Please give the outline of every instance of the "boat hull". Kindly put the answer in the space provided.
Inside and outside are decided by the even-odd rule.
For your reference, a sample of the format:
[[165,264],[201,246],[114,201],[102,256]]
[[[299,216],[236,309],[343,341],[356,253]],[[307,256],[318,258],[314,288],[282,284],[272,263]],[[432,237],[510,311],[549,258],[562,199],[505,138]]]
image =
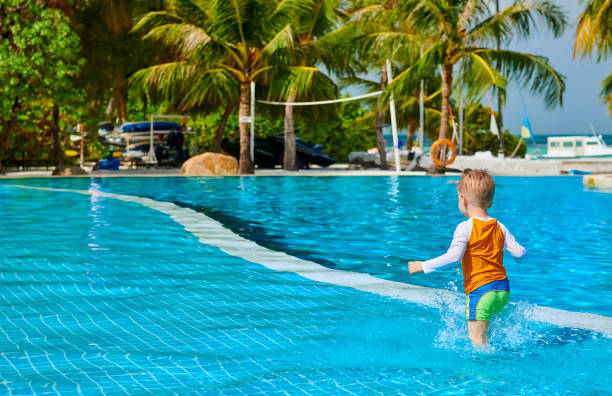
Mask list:
[[604,154],[600,155],[578,156],[555,156],[543,155],[536,158],[539,159],[553,159],[560,160],[558,159],[564,160],[585,159],[610,159],[612,158],[612,154]]

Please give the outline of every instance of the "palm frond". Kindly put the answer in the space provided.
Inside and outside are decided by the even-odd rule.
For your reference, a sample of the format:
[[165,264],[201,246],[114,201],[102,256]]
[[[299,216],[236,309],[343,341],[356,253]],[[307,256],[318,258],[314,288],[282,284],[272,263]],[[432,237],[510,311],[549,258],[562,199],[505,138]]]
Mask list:
[[437,72],[440,59],[443,59],[445,49],[447,45],[447,40],[442,40],[425,49],[423,53],[418,60],[396,76],[388,85],[384,91],[381,99],[386,102],[393,91],[397,95],[404,96],[411,95],[420,89],[420,79],[430,79]]
[[186,57],[201,51],[211,41],[211,37],[202,29],[190,24],[181,23],[171,24],[166,24],[152,28],[144,37],[146,39],[151,39],[159,41],[177,50],[181,57]]
[[466,63],[462,65],[461,72],[457,80],[456,86],[460,86],[466,93],[468,98],[474,98],[479,96],[493,86],[496,86],[501,92],[505,92],[505,88],[508,80],[494,67],[489,58],[481,53],[473,52],[469,52],[464,59]]
[[194,65],[183,61],[178,62],[170,62],[149,67],[138,71],[131,76],[128,80],[129,84],[143,91],[150,91],[155,92],[166,98],[180,97],[185,90],[186,86],[186,82],[191,81],[197,74],[197,69]]
[[547,107],[552,108],[558,105],[562,106],[563,102],[563,95],[565,91],[565,77],[555,70],[549,63],[548,59],[542,56],[535,55],[506,50],[478,49],[473,52],[477,54],[493,63],[496,69],[508,78],[516,78],[518,83],[525,85],[530,85],[531,93],[535,96],[542,96]]
[[585,9],[579,16],[577,20],[576,37],[574,48],[574,56],[578,56],[582,57],[589,56],[595,51],[597,51],[599,61],[608,57],[612,54],[612,1],[608,0],[590,0]]
[[176,15],[166,11],[154,11],[146,14],[139,20],[137,22],[132,29],[132,32],[147,32],[154,28],[165,25],[165,24],[182,23],[183,21],[180,17]]
[[266,55],[272,57],[278,57],[284,55],[286,55],[289,49],[293,48],[294,44],[292,27],[291,24],[287,24],[264,46],[261,52],[262,55]]
[[446,35],[447,36],[451,35],[457,23],[458,16],[449,9],[457,5],[452,3],[433,0],[408,0],[399,2],[396,11],[399,15],[404,16],[404,21],[412,26],[415,30],[425,34],[430,34],[436,36]]
[[603,101],[608,104],[608,112],[611,117],[612,117],[612,70],[611,72],[607,77],[602,83],[602,88],[600,92],[600,95]]
[[566,16],[560,6],[548,0],[539,0],[525,1],[523,0],[503,9],[498,13],[492,15],[473,26],[467,33],[467,40],[472,43],[476,43],[480,45],[484,42],[493,42],[498,38],[506,42],[510,42],[514,37],[527,38],[532,33],[532,29],[537,27],[536,18],[541,21],[552,32],[555,37],[561,36],[568,24]]
[[275,79],[271,83],[269,92],[270,98],[285,100],[291,93],[295,95],[297,100],[324,100],[337,98],[338,94],[338,90],[334,81],[315,67],[297,66],[292,66],[275,75]]
[[239,85],[236,79],[226,70],[221,67],[216,69],[209,69],[198,74],[198,78],[193,83],[179,103],[180,108],[186,110],[206,105],[218,106],[220,104],[226,104],[238,101]]

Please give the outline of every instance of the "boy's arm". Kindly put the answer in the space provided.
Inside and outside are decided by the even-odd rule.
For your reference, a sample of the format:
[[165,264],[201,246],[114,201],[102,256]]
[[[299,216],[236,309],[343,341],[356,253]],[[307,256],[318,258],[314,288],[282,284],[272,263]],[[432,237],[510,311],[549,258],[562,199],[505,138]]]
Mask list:
[[504,247],[516,260],[524,256],[527,250],[517,242],[514,237],[506,227],[502,224],[498,222],[502,231],[504,235],[505,242],[504,243]]
[[422,262],[422,269],[424,273],[428,273],[445,266],[460,261],[465,251],[471,232],[472,225],[471,221],[466,221],[459,224],[456,229],[450,247],[446,253],[433,259]]

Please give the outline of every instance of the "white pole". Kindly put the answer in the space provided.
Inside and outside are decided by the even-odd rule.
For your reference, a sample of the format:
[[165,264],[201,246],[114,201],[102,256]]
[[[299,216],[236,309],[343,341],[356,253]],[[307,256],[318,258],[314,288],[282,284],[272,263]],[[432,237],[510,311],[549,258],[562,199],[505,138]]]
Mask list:
[[420,82],[419,106],[419,145],[423,153],[425,148],[423,147],[424,141],[424,82],[422,79]]
[[153,128],[154,117],[152,114],[150,117],[150,142],[149,159],[149,163],[156,163],[157,161],[155,157],[155,155],[153,145],[153,134],[154,126]]
[[[396,118],[394,98],[392,93],[391,95],[390,102],[390,110],[392,129],[393,142],[394,150],[395,164],[396,172],[400,173],[400,157],[398,139]],[[386,61],[388,80],[390,83],[393,79],[392,72],[391,63],[388,58]]]
[[464,137],[463,130],[463,96],[464,95],[460,94],[459,101],[459,155],[462,155],[463,151],[463,135]]
[[81,140],[80,141],[80,167],[83,167],[84,161],[84,129],[82,124],[78,124],[77,127],[80,133]]
[[250,124],[250,152],[251,158],[254,167],[254,156],[255,134],[254,130],[255,116],[255,82],[251,80],[250,87],[250,115],[251,119]]

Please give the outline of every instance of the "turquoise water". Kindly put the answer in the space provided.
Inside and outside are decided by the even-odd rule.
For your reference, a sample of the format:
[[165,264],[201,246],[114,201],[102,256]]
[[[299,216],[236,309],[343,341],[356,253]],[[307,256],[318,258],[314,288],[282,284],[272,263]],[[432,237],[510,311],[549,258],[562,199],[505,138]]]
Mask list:
[[386,279],[451,290],[461,289],[461,275],[457,267],[426,276],[408,276],[405,261],[431,257],[445,251],[460,218],[450,178],[259,178],[55,179],[0,181],[1,230],[0,248],[0,393],[155,393],[195,391],[205,393],[433,393],[594,394],[609,393],[612,373],[608,365],[612,343],[609,336],[534,322],[528,319],[534,304],[611,316],[612,195],[583,190],[580,178],[497,178],[496,200],[489,214],[500,219],[527,249],[530,258],[521,264],[506,259],[514,305],[493,324],[492,348],[485,352],[474,351],[467,342],[462,297],[440,299],[434,308],[302,278],[298,274],[278,272],[228,254],[195,237],[167,215],[142,205],[105,197],[5,187],[10,184],[99,191],[151,198],[198,210],[258,244],[337,269],[367,273]]

